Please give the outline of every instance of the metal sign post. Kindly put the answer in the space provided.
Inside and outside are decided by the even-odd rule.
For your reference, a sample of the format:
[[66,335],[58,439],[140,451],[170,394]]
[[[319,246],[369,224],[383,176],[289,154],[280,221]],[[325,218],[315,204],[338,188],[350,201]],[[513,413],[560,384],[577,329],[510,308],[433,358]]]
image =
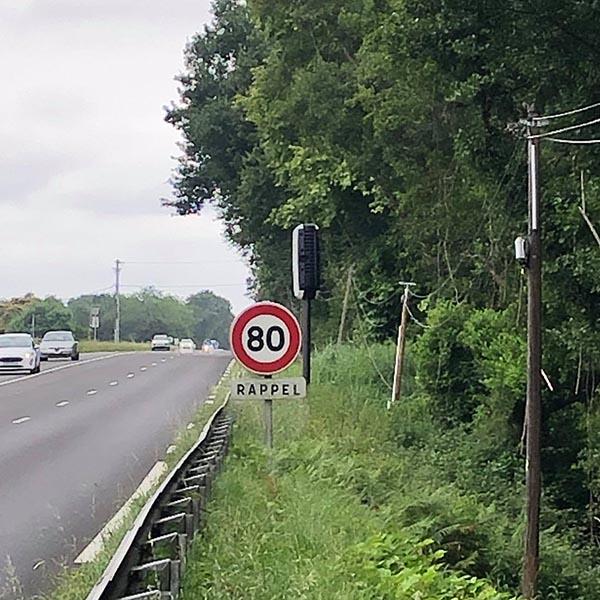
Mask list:
[[264,400],[265,444],[270,450],[273,445],[273,398],[297,398],[304,397],[306,388],[303,378],[295,378],[288,380],[271,379],[272,375],[282,371],[293,363],[301,349],[302,337],[300,326],[295,316],[284,306],[269,302],[260,302],[251,306],[238,315],[232,324],[230,335],[230,346],[237,361],[248,370],[265,378],[254,380],[236,380],[232,382],[231,397],[235,399],[260,399]]
[[99,307],[92,307],[90,310],[90,324],[89,322],[90,327],[93,331],[93,340],[97,342],[97,331],[100,325],[99,318],[99,311],[100,311]]
[[[272,398],[264,398],[264,411],[265,433],[265,444],[268,449],[272,451],[273,445],[273,402]],[[264,379],[269,379],[272,377],[268,374]]]
[[302,301],[302,321],[303,343],[302,349],[303,363],[303,375],[310,384],[311,372],[311,303],[320,287],[320,252],[318,226],[314,224],[303,224],[294,228],[292,236],[292,261],[293,291],[295,296]]

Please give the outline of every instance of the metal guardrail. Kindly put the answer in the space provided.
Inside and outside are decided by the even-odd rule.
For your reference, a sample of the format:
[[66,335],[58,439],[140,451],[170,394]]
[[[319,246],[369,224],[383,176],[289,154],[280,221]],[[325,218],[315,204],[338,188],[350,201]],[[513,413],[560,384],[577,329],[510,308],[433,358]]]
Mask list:
[[178,597],[181,578],[185,569],[187,548],[196,533],[203,524],[204,510],[214,478],[221,465],[228,448],[232,419],[224,412],[230,395],[213,414],[203,429],[197,442],[182,458],[141,510],[131,527],[124,537],[102,576],[88,595],[86,600],[173,600]]

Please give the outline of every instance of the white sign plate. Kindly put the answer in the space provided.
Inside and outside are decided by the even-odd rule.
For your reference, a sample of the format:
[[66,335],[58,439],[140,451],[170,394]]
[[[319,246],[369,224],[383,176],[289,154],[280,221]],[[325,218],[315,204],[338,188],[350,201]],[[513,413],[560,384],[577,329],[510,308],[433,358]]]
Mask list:
[[257,379],[235,380],[231,382],[231,398],[236,400],[253,399],[297,399],[306,397],[306,380],[302,377],[294,377],[296,378],[276,379]]

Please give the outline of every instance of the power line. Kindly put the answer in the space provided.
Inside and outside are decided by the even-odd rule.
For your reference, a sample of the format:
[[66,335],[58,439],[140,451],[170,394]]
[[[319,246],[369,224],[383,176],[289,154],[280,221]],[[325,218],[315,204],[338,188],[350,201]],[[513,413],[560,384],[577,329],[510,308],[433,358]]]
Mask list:
[[598,118],[593,120],[583,123],[565,127],[555,130],[532,135],[527,135],[525,138],[529,140],[545,138],[552,136],[556,134],[579,129],[590,126],[595,124],[600,123],[600,118]]
[[219,264],[235,264],[243,261],[241,261],[230,259],[214,259],[216,260],[198,261],[121,261],[121,264],[134,265],[176,265],[180,264],[191,265]]
[[590,110],[594,108],[600,107],[600,102],[591,105],[571,110],[561,113],[545,116],[533,117],[532,121],[539,121],[550,120],[564,117],[583,112]]
[[410,316],[413,321],[414,322],[419,326],[424,329],[429,329],[433,326],[426,324],[425,324],[418,320],[414,315],[410,308],[407,305],[407,309]]
[[199,288],[222,287],[246,287],[246,283],[225,283],[223,284],[187,284],[165,285],[143,284],[122,284],[121,287],[130,288],[141,288],[150,287],[159,289],[178,288]]
[[114,288],[114,284],[112,284],[108,286],[107,287],[92,291],[84,293],[79,295],[81,296],[96,295],[106,291],[113,290]]
[[[368,356],[372,364],[380,379],[389,390],[392,390],[392,386],[380,370],[372,354],[370,345],[367,339],[366,333],[364,332],[362,320],[359,317],[358,321],[360,325],[359,329]],[[354,293],[354,298],[356,306],[363,317],[365,321],[370,321],[360,303],[359,292],[353,279],[351,281],[351,286]]]
[[558,138],[550,137],[545,139],[549,141],[566,144],[579,145],[591,145],[600,143],[600,139],[571,140]]

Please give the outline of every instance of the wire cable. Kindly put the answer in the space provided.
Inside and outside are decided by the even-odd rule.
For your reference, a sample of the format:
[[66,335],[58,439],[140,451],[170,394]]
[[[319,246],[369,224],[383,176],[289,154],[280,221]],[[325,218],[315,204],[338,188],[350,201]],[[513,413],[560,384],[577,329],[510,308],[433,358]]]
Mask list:
[[119,261],[123,265],[197,265],[220,264],[234,264],[242,262],[242,260],[224,259],[213,259],[215,260],[197,261]]
[[600,139],[573,140],[564,139],[558,138],[550,137],[546,140],[558,143],[577,145],[591,145],[600,143]]
[[600,123],[600,117],[587,122],[575,125],[565,127],[555,130],[548,132],[526,136],[526,139],[537,139],[546,138],[552,136],[556,134],[579,129],[590,126],[595,124]]
[[[365,347],[368,356],[372,364],[380,379],[389,390],[392,390],[392,386],[382,373],[377,364],[371,352],[371,348],[368,341],[365,333],[362,327],[363,323],[359,317],[360,327],[360,331]],[[362,315],[365,321],[369,321],[359,301],[359,291],[356,287],[354,281],[351,282],[355,303],[359,311]]]
[[114,288],[114,284],[110,284],[112,285],[96,290],[84,293],[85,294],[80,294],[80,296],[88,296],[97,295],[107,291],[115,289]]
[[590,110],[594,108],[600,107],[600,102],[591,105],[575,109],[561,113],[545,116],[533,117],[532,121],[550,120],[560,118],[571,115],[576,114]]
[[418,320],[414,315],[411,310],[409,306],[407,306],[407,309],[410,316],[413,321],[419,326],[424,329],[429,329],[433,326],[426,324],[425,324]]
[[121,288],[142,288],[149,287],[159,289],[182,288],[200,288],[223,287],[245,287],[247,283],[225,283],[223,284],[197,284],[199,285],[191,284],[183,284],[165,285],[143,284],[121,284]]

